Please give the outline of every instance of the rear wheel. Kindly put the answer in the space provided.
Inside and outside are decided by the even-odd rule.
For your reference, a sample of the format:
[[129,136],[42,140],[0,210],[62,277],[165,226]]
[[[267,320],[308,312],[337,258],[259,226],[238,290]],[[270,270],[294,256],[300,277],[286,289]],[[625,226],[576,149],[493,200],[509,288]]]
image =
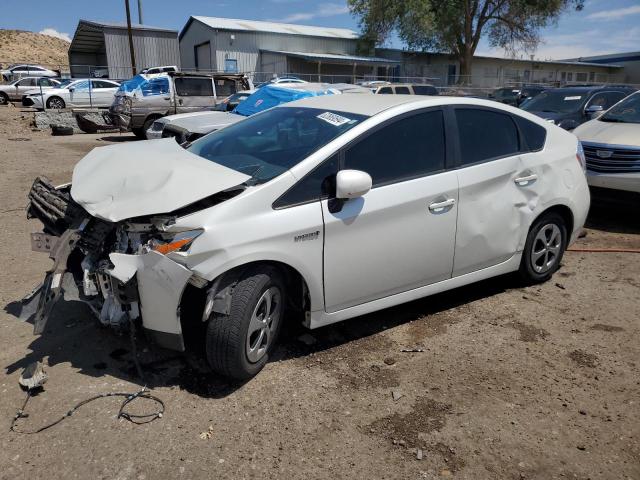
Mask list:
[[66,105],[63,99],[59,97],[55,96],[49,98],[46,103],[47,108],[52,109],[63,109],[67,106]]
[[526,241],[519,271],[521,277],[528,283],[539,283],[548,280],[559,267],[567,244],[567,230],[565,221],[559,214],[551,212],[543,215],[532,225]]
[[285,299],[285,288],[281,277],[275,269],[268,267],[259,267],[244,274],[233,289],[229,315],[212,314],[207,326],[206,341],[206,354],[209,364],[213,370],[225,376],[241,380],[253,377],[264,367],[276,342],[283,318]]
[[9,98],[6,93],[2,92],[0,92],[0,105],[5,105],[9,103]]

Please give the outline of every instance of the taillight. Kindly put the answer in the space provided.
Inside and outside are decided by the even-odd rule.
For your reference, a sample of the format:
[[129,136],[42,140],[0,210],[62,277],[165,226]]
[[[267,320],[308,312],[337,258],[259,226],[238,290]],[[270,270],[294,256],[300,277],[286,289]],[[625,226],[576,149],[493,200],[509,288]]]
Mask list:
[[580,141],[578,141],[577,148],[576,157],[582,169],[586,172],[586,160],[584,152],[584,150]]

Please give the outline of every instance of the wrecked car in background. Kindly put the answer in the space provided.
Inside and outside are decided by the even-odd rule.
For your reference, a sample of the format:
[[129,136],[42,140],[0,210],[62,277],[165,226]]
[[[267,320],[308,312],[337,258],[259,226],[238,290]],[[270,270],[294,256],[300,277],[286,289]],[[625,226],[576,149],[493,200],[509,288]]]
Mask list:
[[138,138],[146,138],[146,133],[156,119],[173,114],[193,112],[201,110],[211,110],[223,99],[239,91],[251,89],[253,83],[243,74],[216,74],[210,75],[169,72],[161,75],[138,75],[124,83],[116,93],[109,111],[113,124],[125,131],[131,130]]
[[247,117],[281,104],[308,97],[348,93],[371,94],[371,90],[355,85],[345,84],[306,83],[274,84],[269,84],[260,88],[242,102],[231,112],[198,112],[191,114],[179,115],[161,118],[154,123],[146,136],[153,138],[161,138],[174,137],[178,143],[191,142],[201,137],[226,126],[235,123]]
[[55,188],[46,180],[38,178],[31,189],[29,214],[42,220],[45,230],[32,236],[33,249],[48,252],[53,260],[38,298],[34,331],[41,333],[55,302],[62,296],[87,302],[103,324],[121,327],[138,324],[161,346],[183,351],[186,337],[203,342],[208,362],[214,371],[233,378],[248,378],[258,373],[268,360],[287,312],[297,312],[305,327],[319,327],[505,273],[516,271],[531,284],[548,280],[559,267],[563,252],[581,231],[590,204],[581,149],[575,136],[530,114],[486,100],[392,95],[324,95],[282,104],[205,136],[184,149],[171,138],[96,148],[76,165],[71,184]]

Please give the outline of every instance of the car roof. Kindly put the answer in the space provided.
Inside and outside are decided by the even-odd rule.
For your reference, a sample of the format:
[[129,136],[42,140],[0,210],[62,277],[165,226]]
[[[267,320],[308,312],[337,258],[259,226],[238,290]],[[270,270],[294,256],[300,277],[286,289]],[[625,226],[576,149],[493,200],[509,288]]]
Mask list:
[[298,107],[324,109],[368,116],[372,116],[394,107],[412,103],[419,103],[421,108],[451,104],[477,105],[508,110],[500,104],[492,101],[476,98],[462,97],[407,95],[327,95],[302,99],[280,105],[276,108],[285,108]]
[[550,90],[556,91],[562,93],[587,93],[600,90],[614,90],[618,91],[623,90],[632,90],[632,87],[624,86],[615,86],[599,85],[597,86],[571,86],[555,88]]

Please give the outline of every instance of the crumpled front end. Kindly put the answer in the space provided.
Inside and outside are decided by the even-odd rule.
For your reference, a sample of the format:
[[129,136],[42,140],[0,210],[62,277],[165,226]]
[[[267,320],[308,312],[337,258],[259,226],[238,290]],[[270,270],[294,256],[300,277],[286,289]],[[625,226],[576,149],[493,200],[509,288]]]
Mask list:
[[132,98],[128,95],[116,94],[112,104],[109,109],[109,116],[113,125],[117,127],[122,131],[129,131],[131,128],[132,112],[131,114],[132,106]]
[[39,218],[45,226],[42,232],[32,234],[32,250],[48,253],[53,262],[37,295],[31,300],[36,303],[34,334],[42,333],[54,306],[60,299],[82,301],[88,305],[102,324],[119,329],[127,329],[132,321],[140,324],[154,341],[164,347],[184,351],[180,319],[180,303],[182,294],[192,275],[192,271],[165,256],[171,252],[185,250],[202,231],[167,233],[165,229],[175,220],[169,216],[158,216],[141,219],[112,222],[92,216],[71,198],[70,186],[54,187],[47,179],[40,177],[35,181],[29,194],[29,216]]

